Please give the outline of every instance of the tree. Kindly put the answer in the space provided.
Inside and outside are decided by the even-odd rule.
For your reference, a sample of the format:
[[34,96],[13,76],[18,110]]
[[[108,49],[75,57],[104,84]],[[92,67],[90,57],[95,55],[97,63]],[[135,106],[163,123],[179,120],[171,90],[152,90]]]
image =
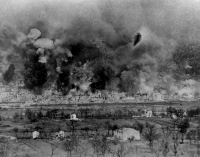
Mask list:
[[106,121],[105,123],[105,127],[107,130],[107,135],[109,135],[109,130],[111,129],[111,125],[110,121]]
[[48,110],[46,113],[45,117],[52,119],[53,118],[53,114],[52,114],[51,110]]
[[196,138],[197,150],[197,154],[200,155],[200,146],[199,142],[200,138],[200,119],[198,119],[198,126],[196,128]]
[[70,130],[71,131],[73,132],[71,133],[75,133],[76,131],[77,126],[79,125],[77,120],[70,120],[70,122],[66,124],[69,126]]
[[70,136],[70,139],[66,140],[63,144],[63,147],[65,151],[67,151],[70,156],[71,157],[72,155],[73,150],[75,150],[76,148],[76,151],[79,143],[78,138],[77,136],[73,134],[73,135]]
[[122,116],[122,112],[119,108],[117,111],[116,109],[114,114],[119,118],[123,117]]
[[125,148],[124,144],[120,144],[116,151],[116,157],[124,157],[129,153],[127,149]]
[[31,122],[35,122],[36,121],[36,117],[35,113],[33,113],[30,109],[26,109],[25,114],[26,119]]
[[167,156],[170,151],[170,145],[169,138],[162,134],[162,139],[156,142],[155,141],[154,147],[151,148],[151,150],[154,154],[155,152],[156,157],[159,157],[163,155],[164,157],[168,157]]
[[157,131],[155,125],[152,125],[147,122],[145,126],[145,128],[143,132],[143,135],[145,139],[146,140],[150,143],[149,144],[150,149],[152,149],[155,141],[159,139],[160,135],[161,134],[157,133]]
[[181,118],[182,118],[184,114],[184,110],[182,109],[178,109],[177,112],[177,116]]
[[170,138],[171,132],[168,127],[164,127],[166,128],[162,128],[162,137],[160,147],[162,153],[164,157],[168,157],[167,156],[170,151]]
[[99,128],[100,130],[101,124],[99,123],[95,123],[94,128],[94,129],[96,133],[96,135],[97,135]]
[[107,140],[106,136],[98,136],[100,137],[96,137],[92,140],[90,142],[94,150],[94,152],[96,155],[100,155],[105,156],[106,152],[110,150],[109,142]]
[[14,120],[18,120],[20,117],[20,116],[18,112],[15,112],[13,118]]
[[51,157],[53,157],[54,153],[55,149],[56,151],[57,146],[54,144],[50,142],[47,142],[50,144],[51,150]]
[[144,124],[137,121],[133,126],[133,128],[137,130],[141,133],[143,132],[144,128]]
[[37,114],[37,118],[40,120],[42,117],[43,119],[43,115],[42,111],[39,111]]
[[74,143],[70,138],[70,140],[66,140],[63,144],[64,150],[68,152],[69,155],[70,153],[70,157],[72,156],[72,152],[75,148]]
[[110,127],[112,131],[112,135],[115,133],[113,132],[119,128],[120,127],[116,124],[112,125],[110,126],[112,127]]
[[84,117],[85,119],[89,117],[89,109],[87,108],[83,109],[82,110],[82,115],[84,112]]
[[0,156],[3,157],[8,157],[9,155],[10,147],[8,141],[1,139],[0,142]]
[[164,157],[168,157],[167,156],[170,151],[170,144],[168,140],[162,140],[161,146],[162,150],[162,153]]
[[87,141],[83,140],[82,139],[79,143],[78,151],[79,155],[79,157],[83,157],[81,156],[86,157],[90,155],[87,155],[88,151],[89,151],[88,147],[87,143],[88,145]]
[[172,140],[173,143],[172,143],[171,147],[175,157],[177,156],[178,152],[178,145],[179,147],[178,138],[178,133],[175,132],[173,135]]
[[182,138],[182,144],[184,141],[184,135],[186,134],[187,130],[190,126],[189,121],[188,119],[184,119],[180,121],[178,125],[179,132],[180,132],[182,136],[181,140]]
[[17,133],[19,132],[19,129],[15,127],[14,129],[13,127],[14,134],[15,132],[15,137],[17,137]]
[[86,126],[87,127],[84,127],[80,130],[84,130],[85,132],[85,137],[88,137],[88,133],[90,129],[90,128]]
[[200,113],[200,108],[195,108],[197,109],[192,109],[187,111],[188,118],[189,117],[194,117],[199,115]]
[[186,138],[187,139],[190,141],[190,147],[192,143],[192,140],[195,140],[196,130],[191,130],[187,133]]
[[177,109],[175,108],[170,106],[170,107],[167,108],[167,115],[172,115],[173,113],[177,115]]
[[63,110],[60,115],[60,119],[63,120],[65,119],[65,114]]

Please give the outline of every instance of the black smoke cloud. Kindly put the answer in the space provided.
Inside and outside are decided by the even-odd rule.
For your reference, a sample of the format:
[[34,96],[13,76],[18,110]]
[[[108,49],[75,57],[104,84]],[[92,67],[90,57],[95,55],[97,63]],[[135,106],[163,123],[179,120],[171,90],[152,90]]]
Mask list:
[[14,74],[14,72],[15,68],[13,64],[11,64],[8,69],[5,73],[4,75],[4,79],[6,82],[7,83],[11,82],[13,78]]
[[[34,65],[40,64],[43,68],[45,74],[44,79],[37,78],[36,80],[40,80],[39,86],[41,87],[48,82],[57,82],[58,89],[66,93],[69,89],[74,88],[74,84],[70,79],[74,68],[81,68],[85,77],[85,70],[90,72],[79,87],[88,86],[93,90],[114,90],[134,93],[138,91],[143,92],[150,92],[156,89],[160,92],[175,92],[182,87],[176,86],[176,83],[188,79],[193,79],[198,82],[198,72],[193,73],[197,69],[191,60],[186,62],[184,66],[175,57],[181,55],[178,46],[194,42],[198,45],[200,30],[199,26],[200,22],[199,15],[200,9],[195,8],[200,2],[196,1],[190,2],[186,0],[163,1],[155,0],[105,0],[101,1],[97,0],[68,1],[60,0],[55,3],[53,0],[20,1],[20,3],[12,0],[8,0],[1,9],[0,42],[1,43],[0,56],[2,65],[1,70],[2,75],[11,63],[20,71],[26,69],[25,65],[30,64],[35,69]],[[39,30],[41,34],[37,39],[31,39],[27,36],[33,28]],[[183,70],[185,66],[190,68],[186,71],[182,70],[179,74],[186,73],[192,77],[178,78],[175,74],[180,66]],[[166,76],[171,78],[172,81],[166,81]],[[130,84],[126,84],[125,81],[130,81]],[[193,64],[187,66],[186,64]]]

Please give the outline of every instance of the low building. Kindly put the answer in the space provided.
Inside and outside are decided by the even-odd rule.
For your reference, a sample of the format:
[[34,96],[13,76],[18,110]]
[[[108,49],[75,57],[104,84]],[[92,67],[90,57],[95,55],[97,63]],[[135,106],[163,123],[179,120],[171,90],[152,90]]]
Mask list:
[[152,111],[150,110],[144,110],[142,116],[143,117],[152,117]]
[[76,116],[76,114],[71,114],[70,116],[70,120],[79,120]]
[[65,132],[64,131],[60,131],[57,133],[57,137],[60,138],[64,138],[65,136]]
[[172,119],[176,120],[178,118],[173,112],[172,117]]
[[146,117],[152,117],[152,111],[151,110],[147,110],[146,113]]
[[115,131],[114,132],[114,137],[116,137],[123,141],[126,141],[130,139],[139,140],[141,139],[140,134],[140,132],[132,128],[121,128],[123,129],[119,129]]
[[40,135],[38,131],[34,131],[32,134],[33,139],[37,139],[39,136]]

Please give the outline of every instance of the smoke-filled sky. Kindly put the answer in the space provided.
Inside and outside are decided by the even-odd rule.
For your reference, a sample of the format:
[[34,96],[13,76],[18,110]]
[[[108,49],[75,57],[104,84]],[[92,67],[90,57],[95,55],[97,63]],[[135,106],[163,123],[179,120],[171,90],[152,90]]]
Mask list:
[[[65,91],[63,88],[70,89],[77,85],[81,88],[88,88],[100,90],[110,90],[125,91],[130,93],[134,93],[138,90],[142,92],[158,91],[164,93],[184,93],[185,84],[184,81],[192,80],[196,84],[190,87],[193,94],[198,92],[200,71],[195,56],[200,56],[198,52],[200,41],[200,0],[98,0],[0,0],[0,52],[1,68],[1,75],[4,76],[6,72],[11,64],[17,65],[16,70],[24,69],[30,72],[30,68],[34,67],[34,71],[38,69],[43,69],[42,73],[46,73],[45,79],[37,78],[38,83],[32,85],[29,81],[25,83],[29,89],[36,85],[40,87],[52,77],[56,80],[58,87]],[[74,70],[80,71],[80,61],[82,65],[87,63],[87,68],[83,68],[84,78],[79,79],[74,82],[70,79]],[[97,40],[101,40],[103,47],[107,48],[107,53],[102,52],[98,47],[91,49],[92,41]],[[94,59],[106,66],[100,68],[91,61]],[[8,79],[13,72],[7,72]],[[27,72],[24,76],[24,78],[28,77]]]
[[106,9],[116,16],[116,19],[112,19],[116,23],[123,22],[126,28],[135,31],[142,25],[146,25],[153,31],[160,35],[172,36],[178,38],[182,37],[182,35],[189,35],[186,33],[191,33],[190,38],[197,35],[194,31],[198,31],[199,26],[200,22],[199,16],[200,8],[200,0],[190,0],[192,1],[184,0],[122,0],[65,0],[6,0],[8,1],[1,0],[0,12],[1,25],[7,24],[16,24],[20,22],[27,24],[34,20],[41,18],[46,20],[51,23],[56,27],[69,25],[71,20],[75,17],[80,15],[87,18],[93,21],[101,20],[101,14],[104,9]]

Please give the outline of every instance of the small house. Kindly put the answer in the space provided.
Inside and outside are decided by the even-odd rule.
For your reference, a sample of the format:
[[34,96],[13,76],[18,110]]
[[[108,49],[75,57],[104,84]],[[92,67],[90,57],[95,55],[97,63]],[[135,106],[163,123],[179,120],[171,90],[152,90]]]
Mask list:
[[80,120],[77,118],[75,113],[74,113],[70,115],[70,120]]
[[152,111],[151,110],[147,110],[145,114],[147,118],[148,117],[152,117]]
[[183,114],[184,117],[187,117],[187,113],[186,110]]
[[152,111],[150,110],[144,110],[142,116],[143,117],[152,117]]
[[114,132],[114,137],[116,137],[123,141],[126,141],[130,139],[138,140],[142,139],[140,137],[140,132],[132,128],[121,128],[123,129],[119,129],[115,131]]
[[34,131],[32,134],[33,139],[37,139],[39,136],[39,132],[38,131]]
[[172,119],[176,120],[177,118],[177,117],[173,112],[172,117]]
[[65,132],[63,131],[59,131],[57,135],[59,139],[60,138],[64,138],[65,136]]

